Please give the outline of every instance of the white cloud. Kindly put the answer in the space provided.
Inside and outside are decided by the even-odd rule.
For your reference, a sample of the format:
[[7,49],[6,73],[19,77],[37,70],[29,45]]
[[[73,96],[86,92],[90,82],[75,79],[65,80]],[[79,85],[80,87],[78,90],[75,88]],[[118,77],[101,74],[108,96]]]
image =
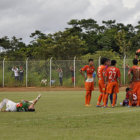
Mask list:
[[136,4],[140,1],[138,0],[124,0],[122,1],[124,6],[124,7],[129,8],[135,8]]
[[24,38],[27,41],[29,38],[30,33],[34,32],[36,30],[40,30],[47,33],[51,32],[55,32],[59,30],[62,30],[68,26],[67,22],[73,18],[81,19],[82,18],[92,18],[96,20],[97,20],[100,24],[102,20],[116,19],[118,23],[119,22],[122,22],[126,24],[130,23],[135,24],[136,24],[139,19],[140,15],[140,9],[139,11],[140,4],[139,0],[23,0],[0,0],[0,37],[7,35],[7,36],[11,36],[15,35],[15,36]]

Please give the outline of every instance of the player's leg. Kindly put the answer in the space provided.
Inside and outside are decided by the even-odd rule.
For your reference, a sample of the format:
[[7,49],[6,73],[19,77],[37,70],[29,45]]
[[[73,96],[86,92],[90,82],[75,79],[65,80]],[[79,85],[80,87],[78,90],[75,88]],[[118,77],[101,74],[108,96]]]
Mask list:
[[119,93],[119,87],[117,82],[113,82],[112,85],[112,92],[110,93],[113,93],[113,98],[112,107],[114,107],[117,101],[117,93]]
[[89,106],[91,98],[92,91],[94,90],[94,82],[85,82],[86,93],[85,100],[85,106]]
[[92,94],[92,91],[90,91],[88,97],[88,105],[90,105],[91,98]]
[[3,99],[3,100],[0,104],[0,111],[2,111],[2,109],[6,104],[8,101],[8,99]]
[[100,94],[98,98],[97,104],[97,108],[98,107],[102,106],[100,104],[103,99],[103,103],[104,103],[105,95],[105,84],[104,83],[100,83],[99,81],[99,86]]
[[39,94],[36,99],[35,99],[32,101],[27,101],[30,103],[34,105],[37,103],[41,96],[41,94]]
[[113,98],[112,107],[114,107],[116,103],[116,101],[117,93],[113,93]]
[[107,105],[109,93],[107,93],[105,94],[104,103],[104,107],[108,106]]
[[32,101],[27,101],[32,104],[28,107],[28,111],[34,112],[35,110],[35,106],[34,108],[35,105],[39,100],[41,96],[41,95],[42,94],[38,95],[36,99]]
[[102,100],[103,96],[103,93],[100,93],[99,98],[98,96],[97,107],[102,105],[100,105],[100,104]]
[[97,107],[99,107],[103,96],[101,84],[99,81],[99,87],[100,95],[99,95],[97,103]]
[[85,100],[85,106],[88,106],[89,100],[90,90],[88,90],[86,91]]
[[110,101],[112,105],[113,102],[113,94],[110,94]]
[[110,95],[112,93],[113,85],[112,83],[108,83],[106,90],[106,92],[104,102],[104,107],[108,106],[107,105],[109,93]]

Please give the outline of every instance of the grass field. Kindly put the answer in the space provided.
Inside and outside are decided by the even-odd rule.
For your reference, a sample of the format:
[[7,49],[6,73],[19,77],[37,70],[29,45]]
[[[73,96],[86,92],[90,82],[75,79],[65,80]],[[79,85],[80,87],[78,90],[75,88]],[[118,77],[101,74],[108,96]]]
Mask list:
[[[114,108],[97,108],[95,107],[97,100],[98,92],[94,92],[92,98],[92,107],[84,107],[84,91],[54,91],[56,92],[51,91],[49,92],[42,92],[42,97],[36,106],[36,112],[32,113],[20,112],[10,113],[12,112],[0,112],[0,140],[140,140],[140,108],[136,108],[120,107],[119,104],[125,96],[125,92],[120,92],[118,96],[118,107]],[[22,99],[30,100],[36,97],[40,93],[36,92],[0,92],[0,101],[4,98],[8,98],[14,101],[18,101]]]

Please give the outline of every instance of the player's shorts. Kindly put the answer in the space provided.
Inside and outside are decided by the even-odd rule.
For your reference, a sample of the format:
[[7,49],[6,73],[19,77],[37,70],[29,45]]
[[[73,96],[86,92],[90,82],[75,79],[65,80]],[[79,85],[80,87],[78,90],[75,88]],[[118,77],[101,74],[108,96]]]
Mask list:
[[85,82],[85,87],[86,91],[93,91],[94,89],[94,82]]
[[110,94],[115,93],[119,93],[119,87],[117,82],[110,82],[107,84],[106,93]]
[[17,111],[16,105],[18,104],[10,100],[6,99],[7,100],[6,103],[6,111],[15,112]]
[[98,82],[99,86],[99,89],[101,93],[105,93],[105,89],[106,91],[105,87],[105,83],[104,82],[99,80]]

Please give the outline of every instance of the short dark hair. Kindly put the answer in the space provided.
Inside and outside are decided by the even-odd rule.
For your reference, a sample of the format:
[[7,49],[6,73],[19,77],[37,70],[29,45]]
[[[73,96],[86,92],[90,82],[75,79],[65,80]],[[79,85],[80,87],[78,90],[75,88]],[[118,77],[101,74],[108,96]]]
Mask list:
[[89,59],[88,62],[93,61],[93,59]]
[[138,65],[138,60],[137,59],[133,59],[133,63],[134,65]]
[[28,112],[35,112],[35,109],[28,109]]
[[126,92],[130,91],[130,88],[126,88]]
[[117,62],[116,60],[112,60],[111,62],[111,66],[115,66]]
[[103,66],[108,59],[103,57],[102,59],[101,57],[101,63]]

